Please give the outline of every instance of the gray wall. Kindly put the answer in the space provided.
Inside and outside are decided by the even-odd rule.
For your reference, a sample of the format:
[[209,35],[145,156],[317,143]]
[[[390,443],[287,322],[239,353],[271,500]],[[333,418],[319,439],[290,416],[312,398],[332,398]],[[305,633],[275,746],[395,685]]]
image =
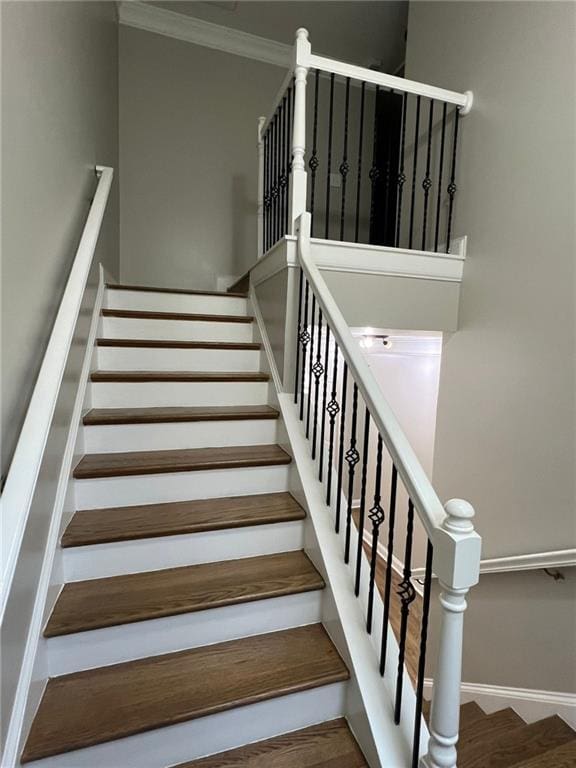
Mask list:
[[[95,187],[94,164],[118,166],[117,78],[117,26],[113,2],[2,2],[2,297],[2,474],[4,478],[10,462]],[[101,258],[112,275],[118,270],[118,200],[115,180],[101,242]]]
[[121,196],[121,280],[153,285],[215,289],[217,276],[240,275],[256,261],[257,117],[266,113],[286,73],[280,68],[123,26],[120,30],[120,148],[122,171]]
[[[464,496],[477,508],[477,526],[484,539],[484,558],[576,547],[576,519],[574,513],[574,383],[575,123],[575,7],[573,3],[413,2],[410,6],[406,76],[457,90],[473,89],[476,101],[473,112],[462,121],[455,234],[470,236],[460,304],[460,330],[446,340],[441,375],[434,463],[435,484],[442,497]],[[564,690],[573,689],[576,645],[575,578],[557,584],[541,574],[484,576],[471,597],[466,629],[465,681]]]

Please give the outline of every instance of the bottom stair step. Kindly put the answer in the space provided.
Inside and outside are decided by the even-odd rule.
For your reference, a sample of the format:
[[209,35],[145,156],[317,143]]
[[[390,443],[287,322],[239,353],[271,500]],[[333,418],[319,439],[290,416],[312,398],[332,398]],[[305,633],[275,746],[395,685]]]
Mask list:
[[29,733],[21,760],[25,762],[63,753],[228,710],[233,708],[347,680],[350,674],[321,624],[307,626],[89,670],[50,679]]
[[339,768],[367,768],[367,764],[361,751],[345,720],[338,719],[286,734],[264,741],[257,742],[243,747],[177,766],[177,768],[272,768]]

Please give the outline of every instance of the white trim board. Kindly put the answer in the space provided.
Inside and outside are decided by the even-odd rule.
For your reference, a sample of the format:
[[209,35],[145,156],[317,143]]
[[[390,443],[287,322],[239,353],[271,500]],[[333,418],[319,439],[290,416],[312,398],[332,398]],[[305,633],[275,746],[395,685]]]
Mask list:
[[[571,727],[576,728],[576,694],[480,684],[470,683],[461,683],[461,704],[475,700],[488,715],[504,708],[510,707],[529,724],[536,721],[556,714],[566,721]],[[433,679],[425,679],[424,696],[429,699],[432,691]]]
[[[461,283],[462,279],[466,247],[466,237],[458,238],[458,253],[452,254],[438,253],[318,239],[311,239],[311,250],[316,266],[322,271],[353,273],[380,276],[387,276]],[[298,264],[296,252],[296,236],[287,235],[270,248],[253,266],[249,271],[252,284],[256,286],[286,268],[296,268]]]
[[284,68],[289,68],[293,55],[293,46],[213,23],[180,13],[138,2],[125,2],[119,2],[119,23],[128,26],[235,55],[241,56]]
[[[481,560],[480,565],[480,574],[500,573],[557,568],[576,567],[576,548],[557,551],[500,557],[491,559]],[[424,568],[416,568],[412,570],[414,576],[421,577],[424,573]]]

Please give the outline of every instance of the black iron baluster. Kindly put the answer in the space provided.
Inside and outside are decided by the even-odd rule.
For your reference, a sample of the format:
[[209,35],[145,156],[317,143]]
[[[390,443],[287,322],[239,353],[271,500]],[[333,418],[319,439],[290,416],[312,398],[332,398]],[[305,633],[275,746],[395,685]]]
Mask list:
[[414,733],[412,763],[412,768],[418,768],[418,762],[420,742],[422,708],[425,672],[427,639],[429,615],[432,574],[432,570],[433,550],[432,543],[428,540],[426,557],[421,627],[418,672],[416,695],[415,726]]
[[279,241],[281,226],[281,158],[282,122],[282,103],[278,106],[277,127],[276,154],[276,159],[277,191],[278,189],[276,204],[276,219],[275,242]]
[[369,223],[370,241],[374,240],[373,239],[376,189],[380,175],[380,171],[377,164],[378,134],[378,110],[379,86],[376,85],[375,100],[373,134],[373,149],[372,164],[369,173],[369,178],[371,182],[371,193],[370,216]]
[[303,280],[303,270],[300,266],[299,285],[298,314],[297,326],[296,343],[295,377],[294,394],[294,403],[296,404],[298,400],[298,387],[299,375],[300,353],[300,346],[302,326],[301,324],[302,310]]
[[392,577],[392,569],[394,546],[394,534],[397,488],[397,469],[393,463],[392,469],[389,510],[387,552],[386,574],[383,603],[384,603],[380,661],[380,674],[383,676],[385,672],[387,647],[389,615]]
[[339,171],[342,181],[341,213],[340,220],[340,241],[344,240],[345,209],[346,201],[346,182],[349,169],[349,165],[347,160],[348,144],[348,126],[349,104],[350,80],[349,76],[346,80],[345,105],[344,137],[343,142],[343,157],[342,162],[339,167]]
[[384,512],[380,504],[381,498],[382,453],[383,444],[381,435],[378,433],[374,500],[373,505],[369,512],[369,518],[372,523],[372,538],[370,562],[369,592],[368,596],[367,619],[366,629],[369,634],[372,630],[373,608],[377,554],[377,550],[380,527],[385,518]]
[[301,421],[303,420],[304,406],[304,389],[306,362],[306,347],[310,340],[310,334],[308,330],[308,313],[309,291],[309,284],[307,279],[305,278],[304,318],[305,319],[301,328],[300,337],[300,342],[302,347],[301,360],[301,374],[300,397],[300,406],[299,417]]
[[307,405],[306,428],[306,438],[309,438],[310,418],[311,412],[312,390],[313,365],[315,330],[316,298],[314,292],[312,292],[311,321],[309,362],[308,367],[308,396]]
[[443,167],[444,163],[445,137],[447,110],[447,103],[443,103],[441,138],[438,179],[437,198],[434,244],[434,251],[438,252],[441,207],[442,191]]
[[345,564],[349,563],[351,533],[353,492],[355,468],[360,459],[359,453],[356,447],[357,437],[357,417],[358,395],[358,388],[355,381],[353,387],[352,417],[350,437],[350,446],[344,457],[348,464],[348,481],[347,512],[345,542]]
[[319,81],[320,71],[316,68],[315,77],[314,110],[313,125],[313,143],[311,156],[308,165],[311,171],[310,203],[311,223],[311,236],[314,236],[314,221],[316,174],[319,164],[317,152],[317,139],[318,117]]
[[332,156],[333,121],[334,91],[334,73],[331,73],[330,82],[329,118],[329,131],[328,136],[327,159],[326,193],[325,224],[325,239],[329,239],[330,209],[330,183]]
[[268,252],[269,246],[270,207],[271,202],[270,189],[270,129],[268,125],[265,136],[264,143],[265,159],[264,163],[265,167],[264,172],[264,242],[264,252]]
[[433,118],[434,104],[434,100],[430,99],[429,109],[428,132],[427,152],[426,163],[426,170],[424,179],[422,185],[424,192],[423,226],[422,237],[422,242],[421,249],[426,251],[426,243],[429,195],[432,184],[430,176],[432,137]]
[[287,131],[286,154],[286,170],[287,180],[284,228],[285,233],[289,234],[290,191],[291,187],[291,169],[292,147],[292,135],[293,131],[292,118],[292,114],[293,88],[289,87],[287,95]]
[[323,391],[322,406],[322,417],[320,439],[319,472],[319,481],[321,482],[323,478],[323,468],[325,437],[325,422],[327,407],[327,391],[328,375],[329,357],[330,335],[330,327],[326,323],[326,335],[325,346],[324,369]]
[[358,528],[358,537],[356,559],[355,594],[358,597],[360,590],[360,584],[362,557],[363,540],[365,520],[366,492],[369,444],[370,418],[370,413],[367,406],[365,410],[363,449],[360,504]]
[[272,133],[272,162],[273,174],[272,197],[272,219],[271,246],[276,242],[278,199],[279,190],[278,183],[278,170],[277,166],[278,156],[277,150],[278,138],[278,111],[274,114]]
[[319,305],[318,312],[318,336],[315,362],[312,368],[312,372],[315,378],[315,388],[314,409],[313,426],[312,449],[312,459],[316,459],[316,447],[318,428],[318,410],[319,392],[320,378],[325,371],[325,369],[321,361],[322,323],[322,311]]
[[[389,208],[390,188],[392,141],[392,132],[387,130],[386,156],[384,174],[384,202],[383,206],[384,214],[383,229],[386,239],[386,244],[388,244],[389,218],[390,213]],[[393,96],[394,92],[392,89],[389,91]]]
[[449,185],[447,189],[449,196],[449,206],[447,232],[446,253],[449,253],[451,241],[452,220],[453,212],[454,199],[457,189],[455,181],[456,173],[457,142],[458,138],[459,110],[457,107],[454,112],[454,126],[451,171],[451,176]]
[[340,422],[340,438],[339,447],[338,470],[335,530],[339,534],[340,526],[341,502],[342,496],[342,481],[344,454],[345,421],[346,411],[346,401],[348,368],[347,363],[344,359],[342,383],[342,396],[341,400],[342,404]]
[[287,178],[286,155],[287,132],[286,129],[286,94],[282,100],[282,106],[281,113],[282,117],[281,132],[282,139],[281,144],[281,168],[279,184],[280,188],[280,205],[279,228],[279,238],[283,237],[286,232],[284,228],[285,214],[285,210],[287,198]]
[[334,452],[334,443],[335,421],[336,417],[340,410],[340,407],[336,398],[337,392],[338,356],[338,346],[335,339],[334,349],[333,370],[332,381],[331,398],[326,408],[330,418],[329,433],[328,471],[327,480],[327,485],[326,504],[329,506],[331,502],[331,492]]
[[409,241],[408,248],[411,249],[413,242],[413,231],[415,207],[416,179],[417,175],[418,146],[419,136],[420,109],[421,103],[421,96],[418,94],[416,104],[415,135],[414,142],[414,155],[412,173],[411,205],[409,231]]
[[365,88],[366,83],[363,80],[361,87],[360,116],[358,155],[357,178],[356,201],[355,234],[355,242],[358,242],[359,238],[360,211],[361,189],[362,159],[364,124]]
[[406,542],[404,559],[403,578],[397,592],[401,601],[401,614],[397,679],[394,718],[395,724],[400,724],[403,686],[404,667],[406,640],[410,607],[416,596],[416,592],[411,580],[411,563],[413,534],[414,512],[413,502],[409,498],[408,507]]
[[401,218],[402,212],[403,190],[406,181],[405,168],[405,145],[406,121],[408,94],[404,92],[403,97],[402,121],[400,151],[400,165],[397,180],[398,193],[397,200],[397,219],[396,228],[395,247],[399,247],[401,232]]

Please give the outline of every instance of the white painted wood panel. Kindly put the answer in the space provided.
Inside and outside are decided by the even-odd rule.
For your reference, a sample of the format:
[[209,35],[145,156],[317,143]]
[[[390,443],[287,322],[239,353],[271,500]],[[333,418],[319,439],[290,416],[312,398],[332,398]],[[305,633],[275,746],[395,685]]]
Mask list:
[[247,302],[244,298],[222,295],[211,295],[176,293],[171,293],[159,291],[134,291],[118,289],[108,289],[106,297],[106,308],[172,312],[179,312],[203,314],[220,314],[247,315]]
[[193,422],[114,425],[84,427],[85,449],[87,453],[97,453],[131,451],[141,450],[144,445],[147,450],[158,450],[267,444],[275,443],[277,436],[277,419],[255,420]]
[[151,382],[91,382],[92,407],[134,407],[179,406],[258,405],[267,402],[268,382]]
[[252,350],[163,348],[145,347],[140,348],[128,347],[114,347],[98,346],[98,366],[102,370],[197,371],[246,371],[255,372],[259,370],[260,350]]
[[256,467],[128,476],[75,480],[75,486],[77,509],[85,509],[146,504],[207,498],[278,492],[288,490],[288,464],[278,466]]
[[66,582],[157,570],[167,568],[292,551],[303,548],[304,527],[302,520],[288,522],[173,536],[110,543],[63,549],[63,565]]
[[109,338],[153,339],[178,340],[248,342],[252,341],[253,329],[252,323],[238,322],[217,322],[182,320],[167,320],[142,318],[102,317],[102,337]]

